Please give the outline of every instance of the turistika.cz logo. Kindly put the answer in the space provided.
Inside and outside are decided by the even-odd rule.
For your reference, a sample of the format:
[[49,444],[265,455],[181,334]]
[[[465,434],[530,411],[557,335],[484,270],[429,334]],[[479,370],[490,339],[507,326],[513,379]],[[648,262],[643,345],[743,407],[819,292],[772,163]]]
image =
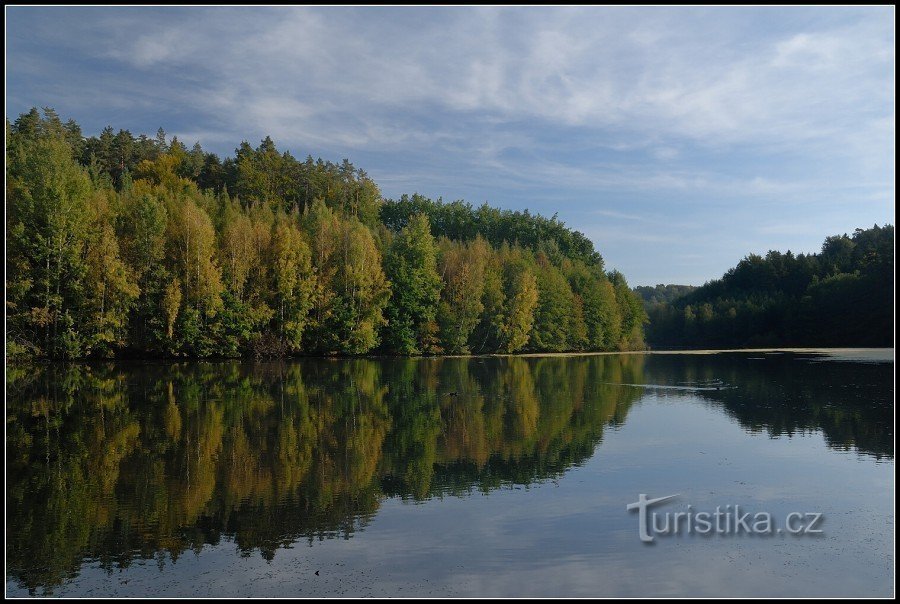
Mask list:
[[646,494],[640,493],[638,501],[627,504],[626,511],[637,511],[639,522],[638,526],[640,540],[646,543],[653,543],[655,536],[681,535],[773,535],[784,534],[793,536],[822,534],[821,524],[823,520],[822,513],[816,512],[791,512],[785,517],[783,525],[776,522],[771,513],[765,511],[753,512],[743,511],[739,505],[716,506],[715,511],[695,511],[690,503],[685,511],[659,511],[651,508],[672,500],[680,496],[679,494],[649,499]]

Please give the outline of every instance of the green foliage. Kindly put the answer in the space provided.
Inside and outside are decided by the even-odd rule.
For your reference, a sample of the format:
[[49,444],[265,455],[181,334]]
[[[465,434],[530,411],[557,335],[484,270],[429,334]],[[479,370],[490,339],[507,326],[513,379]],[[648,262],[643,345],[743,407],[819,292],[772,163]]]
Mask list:
[[554,216],[549,219],[539,215],[531,215],[528,210],[520,211],[501,210],[485,204],[475,209],[469,204],[459,200],[449,203],[431,200],[416,193],[412,196],[403,195],[400,200],[387,200],[380,208],[381,219],[390,229],[398,231],[415,215],[424,214],[428,217],[434,231],[453,240],[471,240],[480,235],[493,245],[498,246],[504,242],[517,244],[536,251],[540,247],[552,242],[564,256],[602,267],[603,263],[601,256],[594,250],[592,242],[580,232],[569,229]]
[[704,347],[813,346],[891,346],[893,341],[893,260],[894,228],[890,225],[858,229],[851,235],[827,237],[819,254],[799,255],[771,251],[764,257],[750,254],[722,277],[669,302],[661,301],[648,305],[650,320],[647,337],[652,344],[659,346]]
[[84,279],[87,269],[84,255],[88,244],[89,209],[92,199],[91,181],[72,156],[72,149],[55,115],[46,111],[43,119],[36,117],[36,110],[17,121],[12,133],[7,158],[7,195],[9,232],[8,269],[10,324],[11,338],[23,346],[35,347],[52,356],[68,358],[80,355],[88,336],[74,330],[75,318],[81,318],[85,303]]
[[437,315],[440,332],[440,338],[446,353],[457,354],[469,352],[469,340],[485,307],[483,302],[486,273],[491,253],[491,249],[484,239],[478,237],[470,242],[456,242],[443,238],[440,243],[439,270],[443,284]]
[[[84,138],[76,122],[62,122],[52,109],[34,110],[7,124],[7,355],[11,358],[45,357],[58,358],[131,356],[224,357],[305,354],[363,354],[376,349],[390,354],[483,353],[553,350],[609,350],[642,346],[639,312],[634,309],[634,297],[604,272],[602,260],[589,240],[556,219],[457,202],[446,204],[416,195],[385,203],[375,182],[349,162],[299,161],[267,137],[255,149],[245,142],[224,162],[195,143],[190,149],[160,129],[154,139],[107,127],[96,137]],[[834,263],[845,262],[840,241],[834,242]]]
[[101,356],[111,356],[126,343],[129,312],[140,291],[131,268],[121,259],[119,243],[113,229],[114,220],[100,203],[97,211],[91,218],[95,229],[89,235],[86,257],[85,294],[84,314],[89,323],[81,327],[87,338],[86,348]]
[[570,349],[569,336],[573,334],[569,324],[575,315],[575,304],[573,294],[568,282],[560,270],[551,264],[544,254],[540,254],[537,261],[536,280],[538,288],[538,304],[536,308],[532,336],[528,347],[535,350],[564,351]]
[[670,284],[666,285],[658,284],[654,287],[648,286],[638,286],[633,289],[642,299],[647,307],[660,303],[668,303],[692,292],[697,287],[688,285],[680,285]]
[[413,216],[392,241],[385,262],[385,271],[392,288],[391,304],[387,308],[384,341],[388,348],[402,354],[418,354],[422,352],[432,352],[430,343],[435,331],[435,320],[441,287],[441,279],[437,271],[437,251],[427,217],[421,214]]
[[303,332],[307,322],[307,316],[312,304],[315,287],[315,276],[312,269],[311,252],[305,237],[291,218],[278,216],[273,227],[271,260],[273,273],[274,288],[277,295],[279,329],[282,340],[288,351],[295,352],[300,351]]
[[628,286],[623,275],[614,270],[610,275],[610,281],[613,285],[617,305],[621,312],[621,332],[617,347],[621,350],[639,349],[644,347],[643,334],[643,325],[649,320],[641,300]]
[[576,310],[579,311],[583,327],[576,330],[578,348],[582,350],[611,350],[616,348],[621,328],[621,314],[616,301],[614,289],[603,272],[596,267],[588,266],[578,260],[568,264],[566,273],[576,301]]
[[343,217],[329,208],[320,200],[314,204],[309,217],[309,227],[312,240],[313,263],[318,277],[307,339],[307,350],[323,353],[360,354],[369,351],[378,344],[378,333],[384,322],[384,308],[390,295],[389,284],[382,268],[381,255],[370,230],[353,217]]
[[530,339],[539,295],[537,281],[527,262],[524,254],[517,247],[510,250],[502,250],[502,282],[504,303],[500,310],[497,323],[498,341],[498,351],[508,353],[512,353],[524,347]]

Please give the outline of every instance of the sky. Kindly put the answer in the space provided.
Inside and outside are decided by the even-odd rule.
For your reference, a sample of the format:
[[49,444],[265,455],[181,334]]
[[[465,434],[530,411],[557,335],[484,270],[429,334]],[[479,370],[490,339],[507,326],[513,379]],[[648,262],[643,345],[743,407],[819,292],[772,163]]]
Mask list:
[[6,117],[11,120],[32,107],[53,107],[64,120],[74,118],[90,136],[107,125],[153,136],[160,126],[186,143],[229,157],[244,139],[256,146],[267,134],[296,157],[346,158],[366,171],[389,199],[407,193],[554,215],[592,240],[609,268],[623,272],[631,285],[700,284],[720,276],[747,254],[770,251],[817,252],[826,236],[895,221],[895,7],[264,7],[20,7],[6,7]]

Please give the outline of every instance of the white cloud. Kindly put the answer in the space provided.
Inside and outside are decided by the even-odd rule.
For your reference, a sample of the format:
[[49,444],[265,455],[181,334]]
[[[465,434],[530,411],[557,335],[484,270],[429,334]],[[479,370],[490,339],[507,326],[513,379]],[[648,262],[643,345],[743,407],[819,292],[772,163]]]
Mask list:
[[[213,111],[218,95],[232,95],[232,111],[270,128],[292,131],[291,123],[327,114],[350,114],[367,124],[384,122],[386,113],[432,106],[448,112],[497,114],[503,122],[534,119],[589,128],[621,128],[677,141],[681,136],[713,145],[757,143],[794,147],[818,138],[835,145],[856,132],[860,124],[846,118],[867,109],[883,119],[891,114],[891,90],[884,83],[893,64],[892,27],[877,17],[839,25],[829,24],[827,31],[759,35],[737,46],[730,41],[742,32],[737,17],[721,10],[717,18],[687,10],[674,11],[594,7],[582,9],[374,9],[298,8],[251,13],[237,8],[185,13],[185,18],[155,20],[140,27],[118,29],[122,34],[91,40],[98,52],[140,70],[188,67],[207,74],[205,84],[214,92],[199,101]],[[338,126],[348,145],[377,144],[360,125]],[[671,145],[656,151],[663,160],[672,158]],[[133,38],[123,32],[144,30]],[[399,25],[393,17],[407,18]]]
[[[254,144],[267,134],[296,155],[320,154],[333,160],[348,157],[363,167],[393,196],[409,190],[545,212],[585,230],[627,216],[652,215],[630,239],[668,244],[674,222],[710,224],[709,210],[742,217],[745,232],[779,235],[767,229],[774,220],[796,225],[813,208],[829,218],[809,241],[819,241],[838,224],[843,231],[894,215],[894,30],[892,9],[879,7],[820,9],[793,8],[535,7],[221,8],[17,9],[8,16],[39,15],[29,27],[8,28],[8,106],[52,105],[79,121],[92,114],[113,126],[137,129],[126,120],[141,114],[151,133],[160,125],[183,138],[228,154],[244,138]],[[629,261],[627,235],[597,231],[599,250]]]

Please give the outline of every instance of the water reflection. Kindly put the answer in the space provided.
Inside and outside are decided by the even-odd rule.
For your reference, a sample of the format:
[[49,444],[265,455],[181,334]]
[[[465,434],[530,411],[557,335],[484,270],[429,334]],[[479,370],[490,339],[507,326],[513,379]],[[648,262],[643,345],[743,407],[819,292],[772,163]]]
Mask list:
[[712,355],[679,355],[651,356],[644,368],[644,382],[672,384],[687,382],[710,383],[719,380],[725,385],[720,390],[704,389],[691,394],[719,405],[749,432],[765,432],[774,437],[821,431],[829,447],[842,450],[852,449],[879,459],[883,457],[893,458],[893,363],[865,354],[841,358],[823,354],[780,352],[776,353],[723,353]]
[[620,425],[645,390],[619,384],[659,384],[719,380],[738,386],[732,390],[694,392],[753,430],[777,435],[821,429],[830,445],[878,457],[892,457],[892,364],[810,363],[793,357],[620,355],[591,357],[356,360],[308,360],[284,363],[133,363],[12,367],[7,374],[7,576],[32,593],[47,592],[76,574],[86,559],[110,569],[127,567],[138,559],[155,559],[161,567],[227,537],[247,556],[259,552],[266,560],[294,542],[350,537],[374,516],[385,496],[417,500],[552,479],[593,456],[606,427]]

